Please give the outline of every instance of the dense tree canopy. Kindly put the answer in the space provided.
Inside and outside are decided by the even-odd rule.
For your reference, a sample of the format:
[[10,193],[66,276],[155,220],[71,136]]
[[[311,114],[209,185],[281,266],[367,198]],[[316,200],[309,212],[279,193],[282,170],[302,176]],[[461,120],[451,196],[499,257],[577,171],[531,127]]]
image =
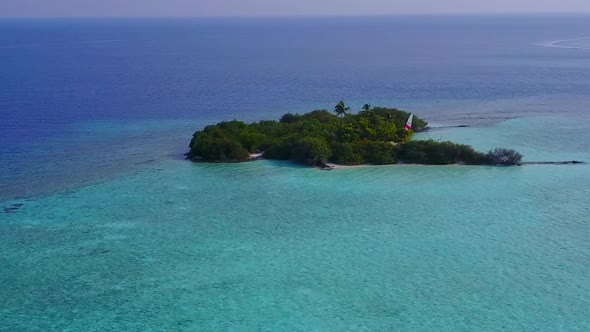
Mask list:
[[317,110],[302,115],[287,113],[278,121],[263,121],[247,124],[236,120],[221,122],[216,125],[208,126],[194,134],[187,157],[194,161],[223,162],[237,162],[250,160],[251,153],[261,152],[266,159],[288,160],[311,165],[324,165],[327,161],[345,165],[372,164],[393,164],[399,162],[442,165],[455,163],[512,165],[520,163],[521,155],[512,150],[497,149],[487,154],[477,152],[468,146],[449,142],[421,141],[411,141],[413,131],[423,130],[428,123],[415,116],[411,131],[404,130],[404,126],[410,114],[401,110],[378,107],[372,108],[367,103],[359,114],[352,114],[341,100],[336,106],[333,113],[326,110]]

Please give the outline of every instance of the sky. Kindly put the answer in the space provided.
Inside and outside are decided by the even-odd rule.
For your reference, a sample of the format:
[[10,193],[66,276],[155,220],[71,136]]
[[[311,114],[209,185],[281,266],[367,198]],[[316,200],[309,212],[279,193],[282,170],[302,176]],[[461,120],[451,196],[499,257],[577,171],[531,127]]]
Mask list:
[[226,16],[333,15],[384,15],[407,14],[450,14],[473,13],[518,13],[539,12],[543,13],[562,12],[590,12],[590,0],[0,0],[0,16],[9,17],[52,17],[75,16]]

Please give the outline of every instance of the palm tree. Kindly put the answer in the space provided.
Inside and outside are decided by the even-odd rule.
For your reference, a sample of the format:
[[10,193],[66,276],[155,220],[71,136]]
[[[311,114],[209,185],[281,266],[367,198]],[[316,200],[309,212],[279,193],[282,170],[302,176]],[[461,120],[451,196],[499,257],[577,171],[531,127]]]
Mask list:
[[366,116],[370,116],[372,114],[371,109],[371,105],[369,104],[365,104],[362,108],[362,112],[361,110],[362,115]]
[[345,116],[350,110],[350,107],[347,107],[344,102],[343,100],[340,100],[338,104],[336,105],[334,109],[334,113],[339,117],[341,118]]

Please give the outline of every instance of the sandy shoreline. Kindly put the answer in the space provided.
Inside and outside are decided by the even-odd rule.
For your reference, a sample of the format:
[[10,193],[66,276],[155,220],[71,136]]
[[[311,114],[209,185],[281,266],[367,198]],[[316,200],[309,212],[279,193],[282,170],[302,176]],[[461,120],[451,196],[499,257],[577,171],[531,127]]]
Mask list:
[[249,155],[250,159],[251,160],[255,160],[262,159],[263,153],[252,153]]

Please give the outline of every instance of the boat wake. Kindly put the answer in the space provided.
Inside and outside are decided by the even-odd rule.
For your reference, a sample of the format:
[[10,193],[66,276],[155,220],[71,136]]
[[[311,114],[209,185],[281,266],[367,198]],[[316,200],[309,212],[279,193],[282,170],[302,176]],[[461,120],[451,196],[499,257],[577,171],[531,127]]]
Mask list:
[[590,50],[590,37],[582,37],[584,38],[579,38],[559,40],[549,41],[539,43],[537,46],[552,48],[575,49]]

